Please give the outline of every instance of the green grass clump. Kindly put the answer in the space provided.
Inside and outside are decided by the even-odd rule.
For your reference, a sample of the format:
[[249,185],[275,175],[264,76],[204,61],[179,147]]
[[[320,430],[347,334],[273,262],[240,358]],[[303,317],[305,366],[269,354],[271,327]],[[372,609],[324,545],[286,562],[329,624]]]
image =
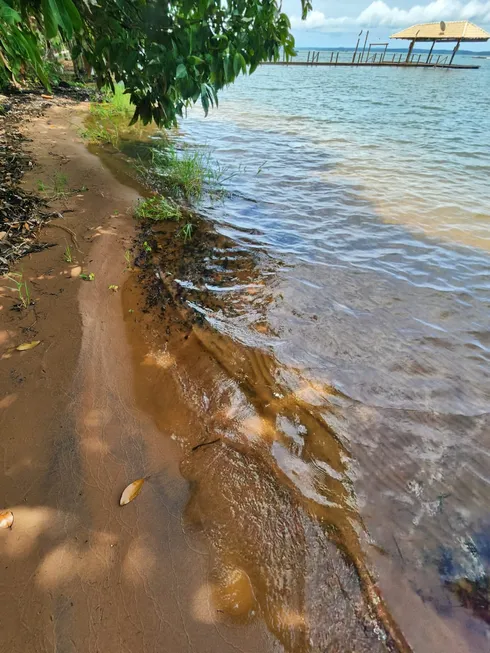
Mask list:
[[189,203],[199,201],[206,192],[213,197],[221,197],[224,193],[223,183],[233,177],[235,173],[227,175],[217,162],[213,160],[208,152],[201,150],[187,150],[177,151],[174,147],[166,145],[152,150],[151,162],[139,166],[140,172],[150,185],[158,188],[164,193],[178,200],[183,200]]
[[205,156],[202,152],[184,152],[179,156],[177,152],[173,147],[167,149],[155,150],[153,156],[153,167],[157,175],[167,190],[175,196],[182,197],[187,200],[199,200],[202,196],[205,183],[209,176],[209,171],[208,162]]
[[67,175],[61,172],[55,172],[53,176],[50,179],[52,183],[48,185],[41,180],[38,180],[37,185],[38,191],[47,193],[51,199],[62,199],[66,197],[70,194],[70,190],[68,186],[68,179]]
[[23,272],[17,273],[12,272],[5,277],[10,281],[14,283],[14,287],[9,288],[16,292],[19,300],[19,306],[25,309],[29,307],[31,303],[31,299],[30,290],[27,282],[24,278]]
[[113,92],[107,88],[104,92],[105,101],[101,103],[91,103],[90,112],[85,121],[84,127],[81,131],[81,135],[92,142],[104,144],[108,143],[115,147],[119,145],[122,134],[134,137],[141,136],[142,128],[140,124],[130,127],[129,123],[134,113],[134,107],[130,101],[130,95],[126,93],[122,84],[116,84]]
[[56,197],[65,197],[68,193],[68,180],[67,175],[60,172],[56,172],[53,176],[53,192]]
[[114,87],[114,92],[106,88],[104,92],[105,101],[101,103],[91,103],[90,112],[94,117],[105,118],[124,117],[130,119],[134,112],[134,107],[130,101],[130,95],[126,93],[123,84],[116,84]]
[[182,217],[182,213],[178,205],[170,199],[162,196],[158,196],[142,200],[137,206],[135,212],[135,216],[140,219],[146,219],[154,221],[165,221],[169,220],[174,221],[179,221]]

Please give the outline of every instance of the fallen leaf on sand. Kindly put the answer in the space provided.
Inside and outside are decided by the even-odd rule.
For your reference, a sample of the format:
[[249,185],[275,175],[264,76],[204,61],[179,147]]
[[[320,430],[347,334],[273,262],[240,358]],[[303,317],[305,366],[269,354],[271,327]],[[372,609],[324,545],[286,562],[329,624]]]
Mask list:
[[36,347],[40,344],[41,341],[33,341],[31,342],[23,343],[17,346],[16,349],[18,351],[24,351],[32,349]]
[[140,492],[145,481],[145,477],[140,479],[136,480],[126,487],[121,496],[120,501],[120,505],[123,506],[134,500]]
[[53,99],[53,95],[43,94],[40,96],[44,99]]
[[12,528],[12,527],[14,520],[14,516],[12,511],[9,510],[7,511],[0,512],[0,528],[3,529]]

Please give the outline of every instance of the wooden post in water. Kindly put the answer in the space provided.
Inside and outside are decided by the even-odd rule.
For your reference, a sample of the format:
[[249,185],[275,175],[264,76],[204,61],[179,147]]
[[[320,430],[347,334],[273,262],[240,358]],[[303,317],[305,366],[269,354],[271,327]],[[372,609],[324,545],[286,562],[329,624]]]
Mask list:
[[449,62],[449,65],[451,65],[457,52],[458,51],[460,46],[461,40],[458,40],[452,54],[451,58]]
[[387,44],[386,42],[385,49],[380,60],[380,61],[384,61],[386,55],[388,44],[388,42]]
[[415,40],[412,40],[409,47],[406,59],[406,62],[409,63],[410,57],[414,48]]
[[332,64],[333,60],[334,50],[333,52],[332,50],[331,55],[330,61]]
[[360,36],[361,36],[363,31],[362,29],[358,36],[358,38],[353,56],[352,63],[355,63],[355,60],[358,49],[359,44],[360,40]]
[[370,42],[368,50],[366,57],[366,62],[368,62],[372,44]]
[[367,43],[367,41],[369,34],[369,30],[367,30],[367,31],[363,48],[362,53],[360,57],[360,61],[362,64],[363,60],[364,54]]
[[307,64],[309,63],[310,57],[310,51],[308,51],[307,60]]
[[336,57],[336,64],[338,64],[339,52],[337,52]]
[[432,45],[429,52],[426,62],[426,63],[430,63],[430,62],[432,55],[432,54],[435,44],[436,41],[433,41]]

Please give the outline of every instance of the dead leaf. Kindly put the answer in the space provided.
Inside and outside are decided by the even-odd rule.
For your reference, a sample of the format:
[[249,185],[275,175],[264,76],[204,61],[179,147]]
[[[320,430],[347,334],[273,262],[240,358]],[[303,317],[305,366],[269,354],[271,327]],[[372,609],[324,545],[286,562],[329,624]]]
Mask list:
[[0,240],[3,240],[7,234],[7,232],[5,231],[0,231]]
[[12,528],[12,527],[14,520],[14,516],[12,511],[9,510],[7,511],[0,512],[0,528],[3,529]]
[[41,97],[44,99],[53,99],[53,95],[42,94]]
[[23,343],[17,346],[16,349],[18,351],[24,351],[32,349],[36,347],[40,344],[41,341],[30,341],[32,342]]
[[123,506],[134,500],[140,492],[145,481],[145,477],[132,482],[131,484],[126,487],[121,496],[120,501],[120,505]]

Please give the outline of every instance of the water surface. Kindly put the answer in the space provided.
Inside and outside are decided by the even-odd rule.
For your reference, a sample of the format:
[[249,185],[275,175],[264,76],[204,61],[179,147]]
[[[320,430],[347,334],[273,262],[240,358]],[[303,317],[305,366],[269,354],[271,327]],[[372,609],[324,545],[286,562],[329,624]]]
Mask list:
[[[490,61],[482,60],[478,71],[264,67],[222,94],[219,108],[206,118],[195,109],[180,127],[188,144],[207,147],[226,172],[229,196],[221,202],[205,202],[201,209],[225,240],[207,256],[199,279],[183,271],[176,283],[189,290],[189,305],[200,312],[228,344],[205,346],[242,391],[241,433],[264,441],[283,483],[304,500],[323,526],[330,524],[340,535],[335,541],[353,558],[365,557],[393,615],[415,651],[487,650],[490,645],[490,271],[490,200],[487,193],[490,168]],[[305,637],[300,650],[321,650],[328,640]],[[313,565],[307,537],[303,552],[312,569],[321,567],[317,553]],[[227,386],[226,402],[234,404]]]

